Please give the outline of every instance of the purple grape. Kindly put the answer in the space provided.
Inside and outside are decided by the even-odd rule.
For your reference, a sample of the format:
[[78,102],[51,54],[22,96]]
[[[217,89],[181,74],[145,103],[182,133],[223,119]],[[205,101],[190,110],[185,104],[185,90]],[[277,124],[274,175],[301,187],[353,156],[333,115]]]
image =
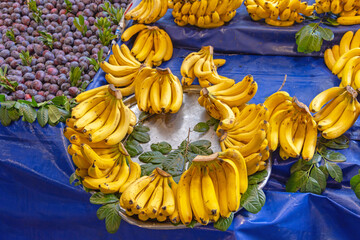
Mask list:
[[57,69],[53,67],[51,67],[47,70],[47,74],[50,75],[55,76],[59,73]]
[[[29,73],[31,73],[32,72],[32,68],[28,66],[23,66],[21,69],[22,74]],[[33,79],[29,79],[27,80],[31,80]]]
[[19,90],[15,91],[14,95],[16,99],[24,99],[25,98],[25,94],[23,90]]
[[36,90],[36,91],[40,91],[42,88],[42,82],[38,80],[34,80],[32,83],[32,88]]
[[63,95],[63,91],[62,90],[58,90],[56,94],[56,96],[62,96]]
[[75,96],[80,92],[77,87],[70,87],[68,90],[70,95],[73,96]]
[[20,90],[23,91],[27,90],[27,86],[25,84],[21,83],[16,87],[16,90]]
[[51,84],[47,82],[48,83],[44,83],[42,87],[42,88],[44,91],[48,91]]
[[32,73],[25,73],[24,75],[24,79],[28,81],[30,80],[34,80],[35,79],[35,75]]
[[52,100],[55,96],[52,94],[50,94],[46,96],[46,100],[48,101]]
[[50,94],[57,94],[55,93],[59,90],[59,86],[55,84],[51,84],[48,91],[49,91]]
[[45,72],[41,70],[40,70],[36,72],[35,77],[37,80],[43,81],[45,77]]
[[25,92],[25,94],[30,94],[28,95],[34,96],[38,93],[37,92],[35,89],[27,89]]
[[70,88],[71,84],[70,86],[70,83],[63,83],[61,86],[61,90],[64,91],[65,91]]
[[21,19],[22,24],[27,25],[29,25],[31,20],[28,16],[23,16]]
[[40,103],[45,101],[45,97],[41,95],[35,95],[34,98],[37,103]]

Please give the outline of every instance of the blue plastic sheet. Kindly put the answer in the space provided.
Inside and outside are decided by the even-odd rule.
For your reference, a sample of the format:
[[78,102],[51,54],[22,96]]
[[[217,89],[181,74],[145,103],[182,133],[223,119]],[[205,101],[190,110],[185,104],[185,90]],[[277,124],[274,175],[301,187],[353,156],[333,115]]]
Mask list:
[[[340,164],[344,174],[344,181],[340,184],[333,181],[328,181],[328,187],[322,196],[300,193],[287,193],[284,188],[293,160],[281,161],[275,151],[273,171],[270,180],[265,188],[266,204],[258,214],[251,214],[244,210],[236,214],[233,223],[227,232],[220,232],[211,226],[204,226],[188,229],[170,231],[141,229],[122,221],[118,232],[113,235],[106,233],[104,221],[97,220],[96,211],[99,206],[90,204],[89,200],[90,194],[83,191],[81,187],[74,187],[69,184],[69,177],[74,171],[74,167],[66,150],[68,143],[62,134],[63,124],[54,127],[48,126],[41,128],[37,123],[31,124],[18,121],[7,128],[0,126],[1,157],[0,162],[0,239],[206,239],[357,239],[360,234],[360,202],[349,187],[350,178],[357,173],[360,166],[360,143],[354,140],[350,141],[350,148],[340,151],[347,156],[347,161]],[[287,81],[283,89],[306,104],[321,91],[339,84],[339,80],[326,68],[322,58],[306,57],[262,56],[248,55],[217,55],[216,57],[227,59],[227,63],[219,69],[219,74],[238,80],[251,73],[259,85],[259,90],[251,102],[256,103],[263,102],[267,96],[278,90],[287,74]],[[179,70],[183,59],[190,51],[174,48],[174,58],[161,66],[168,67],[180,78]],[[105,84],[104,75],[100,70],[90,88]],[[352,139],[359,139],[359,120],[356,125],[349,133]],[[177,32],[188,31],[183,28],[175,28],[168,33],[173,37]],[[208,43],[201,43],[198,38],[191,43],[197,47]],[[215,52],[224,47],[230,44],[216,44]]]

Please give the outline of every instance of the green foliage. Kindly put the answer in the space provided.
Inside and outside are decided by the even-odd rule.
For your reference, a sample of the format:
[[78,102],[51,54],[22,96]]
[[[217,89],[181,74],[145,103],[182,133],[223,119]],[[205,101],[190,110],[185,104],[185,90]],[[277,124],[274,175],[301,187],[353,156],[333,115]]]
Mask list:
[[42,22],[43,22],[42,16],[42,12],[41,10],[37,8],[36,1],[34,0],[29,0],[28,3],[28,7],[29,9],[32,13],[32,15],[34,19],[37,23]]
[[108,46],[112,40],[116,38],[117,36],[113,34],[112,35],[112,31],[109,27],[108,29],[105,29],[99,30],[99,37],[100,41],[104,46]]
[[100,68],[100,63],[105,60],[104,53],[103,54],[103,49],[101,49],[97,54],[97,59],[91,58],[86,58],[89,60],[90,64],[92,64],[94,66],[94,70],[97,72]]
[[69,75],[71,86],[80,87],[81,85],[81,77],[83,70],[82,68],[78,67],[71,67],[70,73]]
[[6,73],[7,75],[7,66],[5,66],[4,69],[1,66],[0,69],[0,86],[2,86],[6,89],[13,92],[18,85],[19,84],[15,81],[11,81],[7,78]]
[[111,24],[110,20],[108,18],[100,17],[101,18],[96,18],[95,25],[99,30],[101,30],[110,28]]
[[25,66],[30,66],[33,58],[32,55],[31,57],[29,51],[21,51],[21,54],[20,52],[19,56],[22,61],[22,64]]
[[6,31],[6,35],[10,40],[15,42],[15,35],[13,29],[9,29]]
[[56,39],[53,39],[52,35],[44,31],[38,31],[41,36],[40,35],[40,39],[43,43],[43,44],[47,46],[51,49],[53,48],[53,44],[55,40]]
[[70,13],[72,10],[72,3],[68,0],[64,0],[64,1],[66,5],[66,13]]
[[113,22],[113,23],[117,25],[119,24],[124,13],[124,9],[122,8],[119,9],[114,7],[110,2],[106,1],[107,2],[104,2],[103,10],[107,12],[110,18]]
[[83,36],[85,36],[87,31],[87,25],[85,24],[85,20],[83,16],[84,15],[80,15],[77,17],[75,17],[73,22],[78,31],[80,31],[81,32]]

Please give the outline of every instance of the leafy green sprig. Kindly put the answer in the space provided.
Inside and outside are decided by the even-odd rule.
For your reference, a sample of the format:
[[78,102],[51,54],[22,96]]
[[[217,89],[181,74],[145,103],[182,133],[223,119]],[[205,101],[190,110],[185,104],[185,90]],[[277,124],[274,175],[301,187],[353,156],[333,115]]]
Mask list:
[[350,183],[351,188],[354,192],[357,198],[360,199],[360,170],[359,168],[359,173],[351,178]]
[[6,31],[6,35],[11,41],[15,41],[15,34],[13,30],[14,29],[9,29]]
[[298,192],[296,191],[320,194],[326,189],[327,184],[327,180],[329,176],[339,183],[342,182],[343,176],[342,169],[335,163],[346,161],[346,157],[342,154],[330,149],[344,149],[349,147],[349,139],[342,135],[341,137],[331,140],[324,139],[323,137],[319,137],[316,152],[311,160],[307,161],[300,159],[295,163],[292,166],[290,170],[291,175],[286,184],[286,191],[291,192]]
[[34,0],[30,0],[28,3],[29,10],[33,12],[32,13],[34,19],[37,23],[42,22],[43,22],[42,16],[42,12],[41,10],[37,8],[36,1]]
[[44,31],[39,31],[40,36],[40,40],[44,43],[43,44],[47,46],[51,49],[53,48],[53,43],[57,40],[53,38],[52,35]]
[[120,22],[124,13],[124,9],[122,8],[119,9],[113,6],[110,2],[106,1],[103,6],[103,10],[107,12],[110,18],[113,22],[114,24],[118,25]]
[[22,116],[22,121],[32,123],[37,119],[39,125],[43,127],[47,124],[52,126],[56,126],[60,122],[65,122],[70,116],[70,111],[74,104],[73,102],[69,101],[66,96],[58,96],[49,101],[46,101],[41,103],[37,103],[33,96],[31,102],[26,100],[10,101],[5,101],[5,96],[0,94],[0,121],[3,126],[9,126],[12,121],[17,121]]
[[10,81],[7,77],[7,66],[5,66],[4,69],[0,67],[0,86],[3,86],[5,89],[13,92],[18,85],[19,84],[15,81]]
[[83,36],[85,36],[87,31],[87,25],[85,24],[85,20],[83,16],[84,15],[80,15],[77,17],[75,17],[73,22],[78,31],[80,31],[81,32]]
[[99,30],[99,37],[100,41],[104,46],[108,46],[113,39],[116,39],[117,36],[113,34],[111,29],[109,28],[105,29],[103,29]]
[[19,56],[21,60],[23,65],[26,66],[30,66],[33,58],[32,55],[31,57],[29,51],[21,51],[21,54],[20,52]]
[[72,10],[72,3],[68,0],[64,0],[64,1],[66,5],[66,13],[70,13]]
[[89,60],[90,64],[92,64],[94,66],[94,70],[97,72],[100,68],[100,63],[105,60],[104,54],[103,52],[103,48],[101,48],[101,49],[97,54],[97,59],[91,58],[86,58]]
[[101,18],[96,18],[96,20],[94,24],[99,30],[107,29],[110,28],[111,24],[110,20],[107,18],[99,17]]

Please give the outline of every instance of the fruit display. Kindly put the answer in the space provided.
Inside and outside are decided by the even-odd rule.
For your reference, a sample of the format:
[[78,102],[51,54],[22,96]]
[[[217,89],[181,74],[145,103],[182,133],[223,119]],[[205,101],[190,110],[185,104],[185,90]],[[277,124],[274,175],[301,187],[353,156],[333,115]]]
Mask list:
[[126,214],[130,216],[136,214],[140,220],[145,221],[149,219],[155,219],[159,222],[163,222],[169,219],[169,220],[175,224],[179,222],[179,216],[175,199],[177,188],[177,184],[169,174],[159,168],[156,168],[151,175],[142,177],[130,184],[128,186],[122,193],[120,200],[120,206],[126,210]]
[[188,1],[178,0],[174,0],[170,2],[170,6],[173,8],[172,15],[176,24],[180,26],[184,26],[188,24],[196,26],[202,28],[215,28],[224,25],[224,23],[229,22],[236,14],[236,9],[240,7],[243,1],[244,0],[233,0],[231,1],[227,0],[221,1],[215,0],[211,1],[203,0],[194,0]]
[[168,68],[164,69],[156,68],[156,71],[149,70],[143,74],[139,78],[143,82],[139,82],[135,87],[135,95],[137,102],[138,107],[141,111],[148,112],[152,114],[169,113],[174,113],[178,112],[182,105],[183,99],[183,89],[179,80],[176,76],[172,74],[171,70]]
[[337,75],[341,80],[340,86],[345,87],[348,85],[352,86],[356,90],[360,89],[360,29],[355,33],[351,31],[346,32],[342,37],[339,45],[334,45],[331,49],[327,49],[324,53],[324,60],[327,67],[331,70],[333,74]]
[[128,20],[134,20],[140,23],[150,24],[155,22],[162,18],[166,13],[168,9],[168,1],[166,0],[141,0],[138,5],[129,11],[125,14],[125,19]]
[[[0,68],[8,69],[6,78],[17,83],[13,90],[0,86],[0,93],[5,95],[7,100],[30,100],[33,96],[38,103],[50,100],[57,96],[65,95],[69,98],[73,98],[80,93],[80,89],[84,89],[91,82],[97,71],[96,67],[91,64],[90,58],[96,59],[103,58],[107,55],[109,42],[100,40],[100,36],[106,37],[115,35],[117,23],[110,19],[109,13],[104,10],[104,0],[89,0],[81,1],[69,0],[70,7],[62,0],[51,0],[47,1],[41,0],[22,1],[2,0],[0,4]],[[111,7],[120,12],[120,7],[125,8],[128,0],[113,0]],[[99,27],[98,18],[103,18],[108,23],[108,29],[106,35]],[[76,83],[70,80],[70,75],[77,66],[81,70]],[[77,19],[83,18],[82,31],[77,28]]]
[[[73,108],[71,113],[72,119],[66,122],[71,125],[71,130],[77,132],[75,134],[81,143],[103,143],[106,145],[114,145],[123,140],[127,133],[132,133],[132,128],[136,122],[136,116],[128,107],[124,105],[120,91],[110,84],[79,94],[75,99],[79,104]],[[69,139],[72,144],[72,135]],[[71,131],[68,127],[65,131]]]
[[147,62],[151,62],[151,65],[158,66],[164,61],[167,61],[171,59],[173,52],[173,45],[170,37],[164,30],[159,28],[156,26],[149,26],[142,24],[135,24],[125,30],[120,39],[124,42],[129,41],[133,36],[137,34],[135,41],[131,50],[132,55],[135,56],[138,61],[142,62],[146,60]]
[[306,161],[312,159],[315,152],[318,132],[317,131],[317,124],[306,105],[298,101],[297,97],[290,97],[288,93],[283,91],[279,91],[268,97],[264,103],[265,107],[267,107],[270,112],[270,116],[269,121],[270,127],[268,131],[268,145],[270,151],[275,151],[280,146],[280,156],[284,161],[290,157],[295,158],[301,157]]
[[221,59],[219,60],[213,59],[213,46],[203,46],[199,52],[192,52],[183,60],[180,71],[182,76],[182,84],[185,86],[190,86],[197,77],[201,87],[210,87],[208,86],[219,84],[226,81],[230,84],[228,85],[232,85],[236,82],[234,80],[221,76],[217,72],[217,68],[225,64],[225,60]]
[[360,1],[356,0],[328,0],[326,1],[316,0],[315,7],[316,12],[319,14],[330,12],[331,12],[340,16],[337,18],[337,22],[341,25],[350,25],[359,24],[360,22],[360,15],[359,11],[360,7]]
[[215,222],[221,217],[228,218],[231,212],[236,212],[239,208],[242,194],[246,192],[248,185],[247,173],[245,160],[237,150],[229,149],[228,150],[207,156],[198,156],[194,158],[191,165],[182,175],[177,187],[176,198],[177,207],[181,222],[186,225],[190,223],[193,218],[202,225],[206,225],[210,222]]
[[312,101],[309,108],[312,112],[317,113],[314,115],[314,119],[317,123],[318,130],[321,131],[322,136],[327,139],[332,139],[336,138],[340,136],[348,130],[356,121],[360,114],[360,105],[357,99],[358,94],[350,85],[345,87],[334,87],[326,90],[317,95]]
[[219,124],[216,133],[220,140],[220,145],[222,150],[231,149],[237,149],[245,159],[245,161],[247,168],[247,174],[251,175],[258,171],[264,170],[266,166],[266,162],[270,155],[268,144],[267,135],[269,127],[269,112],[263,104],[250,104],[240,108],[236,107],[232,107],[235,117],[234,126],[230,128],[224,128],[223,125]]
[[308,5],[307,1],[295,0],[277,0],[273,1],[263,0],[245,0],[244,4],[252,20],[258,21],[265,18],[265,23],[273,26],[282,27],[286,27],[291,26],[295,23],[301,23],[305,19],[304,16],[309,16],[313,14],[314,10],[314,5]]

